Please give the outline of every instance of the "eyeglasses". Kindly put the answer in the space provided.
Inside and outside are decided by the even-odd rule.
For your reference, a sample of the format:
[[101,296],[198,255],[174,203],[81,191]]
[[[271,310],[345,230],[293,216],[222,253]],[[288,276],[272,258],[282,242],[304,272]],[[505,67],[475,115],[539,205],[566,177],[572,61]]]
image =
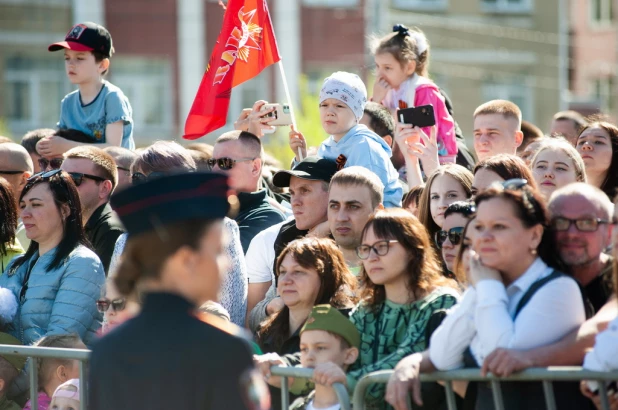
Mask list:
[[52,169],[59,169],[61,166],[64,160],[64,158],[54,158],[50,160],[49,160],[45,158],[39,158],[38,161],[39,166],[44,172],[49,166],[51,170]]
[[15,175],[24,173],[26,171],[8,170],[0,170],[0,174],[11,175]]
[[208,159],[207,164],[212,169],[216,165],[222,170],[228,170],[232,169],[237,162],[243,162],[252,161],[257,158],[246,158],[234,159],[226,157],[221,158],[212,158]]
[[112,300],[105,298],[97,300],[96,305],[97,305],[97,309],[100,313],[104,313],[108,311],[111,306],[114,312],[123,311],[126,307],[126,298],[119,298]]
[[368,259],[372,250],[379,256],[384,256],[388,254],[390,247],[390,243],[397,243],[399,240],[383,240],[375,242],[373,245],[368,245],[364,244],[357,247],[356,252],[357,256],[362,260]]
[[561,217],[557,217],[552,219],[551,223],[552,227],[556,231],[568,231],[573,223],[579,232],[596,232],[600,224],[606,224],[610,222],[610,221],[599,218],[592,218],[572,219]]
[[78,187],[83,183],[84,178],[93,180],[97,182],[102,182],[106,180],[105,178],[89,174],[72,172],[68,172],[71,177],[75,185]]
[[448,236],[449,241],[454,245],[458,245],[462,240],[464,227],[454,227],[447,231],[443,230],[436,232],[435,237],[435,242],[438,248],[442,249],[444,243]]
[[145,181],[149,179],[165,176],[167,174],[164,172],[153,172],[147,175],[144,174],[140,172],[136,172],[131,175],[132,184],[134,184]]
[[123,167],[119,166],[117,166],[117,169],[120,170],[127,172],[130,172],[130,169],[128,168]]

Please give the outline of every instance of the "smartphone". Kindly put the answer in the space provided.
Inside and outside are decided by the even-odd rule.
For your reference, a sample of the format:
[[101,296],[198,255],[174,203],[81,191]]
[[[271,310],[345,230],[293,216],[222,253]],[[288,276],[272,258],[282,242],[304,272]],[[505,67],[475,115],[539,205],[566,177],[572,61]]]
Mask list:
[[285,126],[292,125],[292,122],[290,106],[287,104],[283,104],[274,103],[270,104],[264,104],[260,110],[263,111],[273,107],[276,109],[262,116],[267,118],[270,117],[275,118],[267,124],[269,125],[276,126]]
[[397,111],[398,119],[400,123],[408,124],[412,124],[413,126],[417,126],[421,128],[433,126],[435,125],[435,117],[433,107],[432,105],[425,105],[417,107],[401,109]]

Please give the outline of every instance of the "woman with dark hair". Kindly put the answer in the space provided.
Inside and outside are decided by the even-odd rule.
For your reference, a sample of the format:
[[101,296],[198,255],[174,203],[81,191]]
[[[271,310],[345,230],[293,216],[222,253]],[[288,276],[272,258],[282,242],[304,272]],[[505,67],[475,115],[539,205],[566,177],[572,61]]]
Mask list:
[[81,207],[77,190],[70,176],[61,170],[53,170],[48,172],[36,174],[28,180],[21,194],[19,203],[27,237],[32,240],[25,254],[14,259],[0,278],[0,286],[11,290],[19,302],[18,310],[9,332],[26,344],[32,344],[45,335],[75,333],[88,345],[92,341],[101,323],[101,316],[95,305],[105,281],[103,267],[98,257],[89,247],[82,225]]
[[434,238],[436,245],[441,252],[442,258],[448,270],[461,286],[467,283],[466,276],[458,274],[458,270],[455,269],[455,262],[464,239],[464,230],[469,220],[476,211],[476,207],[473,202],[461,201],[457,201],[448,206],[444,214],[445,219],[441,230],[437,232]]
[[1,269],[0,274],[4,272],[9,263],[15,256],[23,254],[24,250],[16,237],[16,232],[18,224],[18,218],[17,211],[15,207],[15,200],[11,186],[5,179],[0,178],[0,214],[3,218],[0,228],[0,247]]
[[[500,184],[496,184],[478,194],[475,200],[477,211],[475,219],[471,223],[470,284],[459,305],[452,309],[432,337],[428,352],[410,356],[398,364],[396,372],[389,382],[387,401],[399,409],[405,408],[405,397],[401,394],[414,386],[419,372],[482,366],[485,358],[497,348],[529,349],[553,343],[580,326],[585,321],[585,311],[581,292],[575,280],[560,272],[561,264],[556,255],[552,232],[545,229],[549,222],[547,209],[539,192],[527,185],[525,180],[510,180]],[[501,383],[505,409],[545,409],[545,402],[541,383]],[[465,400],[477,409],[493,409],[492,390],[486,382],[468,386]],[[561,400],[566,397],[557,391],[558,407],[562,409]],[[416,390],[415,401],[421,401]]]
[[276,270],[278,275],[277,290],[284,304],[284,308],[263,322],[257,332],[257,342],[264,353],[274,352],[281,355],[299,352],[299,332],[314,305],[329,304],[340,310],[351,310],[357,300],[355,294],[357,279],[349,270],[341,252],[332,240],[319,238],[302,238],[294,241],[287,245],[276,261]]
[[616,195],[616,189],[618,185],[618,147],[618,127],[608,122],[594,122],[587,125],[581,132],[578,138],[576,147],[584,162],[586,169],[586,175],[589,183],[597,187],[607,194],[610,199]]
[[[360,280],[364,285],[361,295],[361,302],[355,309],[350,318],[361,334],[361,344],[359,360],[349,368],[346,383],[352,392],[358,380],[365,375],[375,371],[392,369],[406,355],[423,351],[427,348],[430,334],[444,314],[445,310],[450,308],[458,301],[459,293],[456,282],[443,276],[439,260],[431,244],[430,238],[420,221],[408,212],[400,209],[391,209],[377,212],[366,224],[362,234],[362,243],[356,250],[362,262]],[[379,405],[384,401],[384,385],[372,385],[367,392],[368,406]]]
[[[232,322],[240,326],[244,326],[246,310],[248,282],[245,261],[240,240],[240,234],[237,222],[225,216],[224,221],[225,232],[229,239],[226,246],[226,253],[230,262],[229,270],[221,287],[219,301],[230,314]],[[131,166],[132,181],[134,185],[152,178],[156,178],[170,174],[187,172],[189,173],[196,172],[198,168],[189,151],[177,143],[170,141],[158,141],[139,153]],[[127,234],[123,234],[117,240],[110,266],[110,273],[117,266],[127,240]]]
[[537,186],[531,171],[522,159],[514,155],[506,154],[499,154],[478,162],[473,171],[474,177],[472,185],[472,196],[476,196],[480,192],[488,187],[495,182],[501,182],[512,179],[525,179],[532,188],[536,189]]
[[[473,176],[470,171],[462,166],[454,164],[448,164],[439,167],[433,173],[429,175],[419,201],[418,214],[418,218],[428,231],[430,239],[434,237],[435,233],[439,231],[444,221],[444,212],[451,203],[468,199],[471,195],[471,191]],[[430,241],[431,245],[435,247],[435,243]]]

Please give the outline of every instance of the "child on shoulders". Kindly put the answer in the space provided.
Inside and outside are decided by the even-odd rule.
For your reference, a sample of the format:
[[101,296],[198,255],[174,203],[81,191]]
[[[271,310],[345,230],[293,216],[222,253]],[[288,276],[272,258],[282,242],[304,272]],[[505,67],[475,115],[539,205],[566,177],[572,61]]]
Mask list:
[[[118,87],[103,79],[109,68],[112,55],[114,50],[110,33],[103,26],[88,22],[75,25],[66,36],[64,41],[51,44],[48,49],[52,51],[64,50],[65,68],[70,82],[78,86],[78,90],[69,93],[61,102],[61,110],[58,128],[63,129],[70,128],[79,130],[89,135],[92,143],[98,144],[101,148],[109,146],[119,146],[134,150],[132,109],[128,99]],[[59,155],[80,144],[57,136],[50,136],[42,139],[37,145],[37,151],[46,156]]]
[[[447,108],[445,100],[438,87],[429,77],[428,69],[430,48],[427,40],[423,32],[417,29],[411,30],[402,25],[395,25],[393,33],[375,40],[372,49],[374,56],[377,71],[372,100],[385,106],[394,114],[399,109],[429,105],[433,106],[436,124],[438,155],[440,163],[455,163],[458,151],[455,133],[455,123]],[[426,135],[430,135],[430,128],[422,128]]]
[[[337,161],[339,168],[351,166],[363,166],[376,174],[385,186],[384,195],[384,206],[389,207],[400,207],[403,191],[398,179],[398,174],[390,160],[392,153],[391,149],[383,139],[364,125],[358,124],[363,115],[367,97],[366,87],[358,75],[346,72],[336,72],[326,79],[320,93],[319,103],[320,117],[323,129],[331,136],[320,145],[317,156]],[[299,150],[303,158],[307,156],[307,147],[305,139],[302,134],[292,128],[290,135],[290,146],[296,156],[295,161],[300,163]]]

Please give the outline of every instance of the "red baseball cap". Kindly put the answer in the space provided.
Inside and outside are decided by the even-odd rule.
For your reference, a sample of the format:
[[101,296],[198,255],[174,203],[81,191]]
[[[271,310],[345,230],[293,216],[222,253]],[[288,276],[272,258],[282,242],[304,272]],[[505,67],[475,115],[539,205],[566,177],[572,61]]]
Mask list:
[[75,24],[67,34],[64,41],[51,44],[48,48],[49,51],[57,51],[63,49],[68,49],[78,51],[96,51],[102,53],[105,57],[109,58],[113,49],[111,36],[107,29],[100,25],[90,22]]

